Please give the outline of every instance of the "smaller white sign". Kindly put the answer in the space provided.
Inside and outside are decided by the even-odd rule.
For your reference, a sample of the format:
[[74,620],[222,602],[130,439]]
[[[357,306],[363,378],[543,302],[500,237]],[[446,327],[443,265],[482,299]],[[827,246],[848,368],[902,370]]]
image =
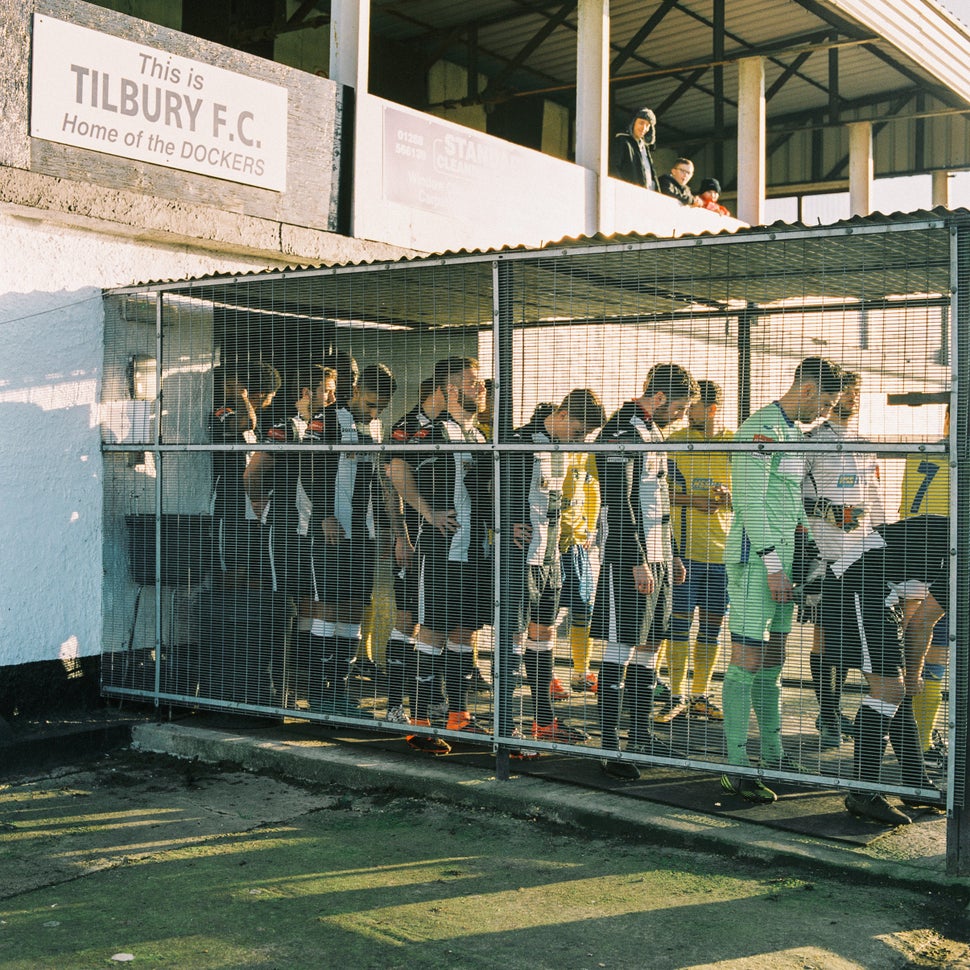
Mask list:
[[284,87],[35,13],[33,24],[31,135],[51,141],[282,192],[286,184],[288,91]]

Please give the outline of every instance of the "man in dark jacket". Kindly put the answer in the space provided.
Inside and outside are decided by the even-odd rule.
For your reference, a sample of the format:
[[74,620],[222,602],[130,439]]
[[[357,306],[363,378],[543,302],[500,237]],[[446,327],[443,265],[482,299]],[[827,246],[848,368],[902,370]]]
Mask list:
[[694,172],[694,165],[688,158],[677,158],[669,174],[661,175],[658,180],[659,189],[662,194],[668,195],[676,199],[684,205],[691,206],[695,204],[694,197],[689,185]]
[[650,151],[656,142],[656,119],[653,111],[648,108],[641,108],[632,118],[626,130],[615,135],[611,146],[609,172],[611,176],[643,187],[650,190],[657,190],[658,186]]

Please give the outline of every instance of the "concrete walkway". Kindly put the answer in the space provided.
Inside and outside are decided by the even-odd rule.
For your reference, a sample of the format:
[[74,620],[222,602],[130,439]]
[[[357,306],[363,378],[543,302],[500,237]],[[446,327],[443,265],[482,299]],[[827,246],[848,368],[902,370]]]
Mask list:
[[497,781],[494,774],[468,765],[437,761],[405,752],[399,754],[362,742],[333,739],[325,730],[303,722],[276,724],[247,718],[223,719],[213,725],[140,723],[132,727],[135,748],[211,763],[229,761],[257,771],[268,771],[292,778],[362,790],[392,788],[403,793],[454,803],[468,803],[521,817],[537,817],[600,833],[784,864],[825,868],[855,880],[887,879],[917,888],[951,887],[965,893],[970,889],[970,879],[946,876],[946,820],[942,815],[926,816],[865,845],[805,836],[729,817],[692,812],[610,792],[583,789],[547,778],[516,776],[507,781]]

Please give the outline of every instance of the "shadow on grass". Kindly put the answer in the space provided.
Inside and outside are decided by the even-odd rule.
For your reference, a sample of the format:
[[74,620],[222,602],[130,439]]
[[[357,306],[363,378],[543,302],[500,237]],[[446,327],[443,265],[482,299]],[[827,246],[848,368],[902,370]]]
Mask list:
[[778,966],[902,966],[900,939],[946,917],[944,902],[893,889],[862,893],[855,887],[785,876],[738,861],[556,831],[525,821],[412,799],[336,798],[331,807],[265,830],[227,835],[177,847],[69,884],[25,894],[1,917],[0,968],[52,967],[64,970],[101,965],[117,952],[133,953],[137,966],[215,968],[461,968],[645,967],[664,970],[731,960],[734,966]]

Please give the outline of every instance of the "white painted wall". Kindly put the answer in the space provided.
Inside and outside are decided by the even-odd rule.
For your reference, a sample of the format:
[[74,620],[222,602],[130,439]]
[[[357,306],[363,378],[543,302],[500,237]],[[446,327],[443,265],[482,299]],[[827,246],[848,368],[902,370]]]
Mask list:
[[156,246],[0,214],[0,235],[4,242],[4,257],[0,264],[0,557],[0,666],[99,654],[101,649],[103,464],[100,450],[99,403],[104,351],[102,289],[148,279],[172,278],[263,267],[262,263]]
[[598,230],[605,235],[635,233],[650,234],[662,237],[670,237],[707,232],[737,231],[747,225],[732,217],[726,217],[702,208],[684,206],[675,199],[657,192],[647,191],[631,183],[613,178],[605,178],[603,182],[604,201],[601,210],[602,224]]
[[458,124],[369,95],[357,96],[353,234],[359,238],[386,241],[429,252],[517,245],[534,245],[586,232],[584,212],[584,169]]
[[686,208],[672,199],[611,178],[604,178],[602,207],[594,205],[599,189],[594,171],[376,97],[367,95],[357,98],[354,186],[354,236],[431,252],[509,246],[538,246],[567,237],[634,232],[671,236],[697,232],[735,230],[744,224],[701,209]]

